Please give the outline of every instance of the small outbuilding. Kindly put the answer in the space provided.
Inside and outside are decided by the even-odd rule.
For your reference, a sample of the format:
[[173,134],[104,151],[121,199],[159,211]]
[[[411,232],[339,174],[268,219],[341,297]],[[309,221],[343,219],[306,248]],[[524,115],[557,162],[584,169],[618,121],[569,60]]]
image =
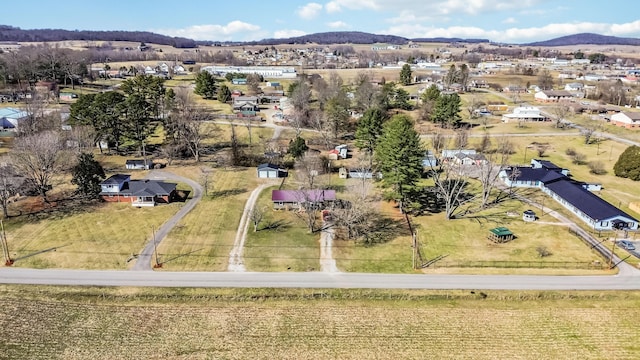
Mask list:
[[263,163],[265,164],[260,164],[257,168],[257,174],[258,178],[283,178],[288,176],[288,171],[285,169],[283,169],[276,165],[268,163]]
[[514,239],[514,235],[508,228],[504,227],[499,227],[491,229],[489,234],[488,239],[496,243],[504,243],[510,241]]
[[131,160],[126,160],[125,167],[130,170],[148,170],[152,168],[153,168],[153,164],[152,160],[142,159],[129,159]]
[[534,211],[530,210],[527,210],[523,212],[523,221],[528,222],[532,222],[536,220],[536,215]]

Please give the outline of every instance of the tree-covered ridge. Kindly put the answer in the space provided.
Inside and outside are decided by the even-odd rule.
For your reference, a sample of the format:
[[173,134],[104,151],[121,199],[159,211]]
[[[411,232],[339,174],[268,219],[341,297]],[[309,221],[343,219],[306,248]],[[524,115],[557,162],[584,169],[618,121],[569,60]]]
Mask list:
[[172,37],[155,33],[143,31],[105,31],[75,30],[75,31],[60,29],[23,29],[15,27],[0,25],[0,41],[11,42],[45,42],[75,40],[104,41],[125,41],[151,43],[162,45],[169,45],[178,48],[194,48],[198,45],[195,40],[179,37]]

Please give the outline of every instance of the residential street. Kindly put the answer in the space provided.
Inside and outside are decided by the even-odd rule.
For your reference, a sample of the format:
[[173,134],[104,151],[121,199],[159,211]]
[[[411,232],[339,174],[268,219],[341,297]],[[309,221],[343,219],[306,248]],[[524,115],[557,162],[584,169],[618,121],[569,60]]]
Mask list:
[[539,276],[517,275],[426,275],[345,273],[304,272],[266,273],[244,272],[164,272],[142,271],[138,272],[124,271],[64,270],[55,269],[42,270],[5,267],[0,269],[0,283],[13,284],[65,285],[78,286],[120,286],[149,287],[196,287],[219,288],[351,288],[390,289],[473,289],[496,290],[640,290],[640,272],[636,271],[622,275],[608,276]]

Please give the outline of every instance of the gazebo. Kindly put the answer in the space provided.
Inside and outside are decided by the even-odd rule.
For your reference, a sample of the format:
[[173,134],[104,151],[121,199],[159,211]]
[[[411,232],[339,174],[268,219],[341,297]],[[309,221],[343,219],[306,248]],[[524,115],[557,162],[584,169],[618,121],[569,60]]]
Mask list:
[[510,241],[514,239],[514,235],[508,228],[504,227],[497,227],[492,229],[491,229],[489,234],[488,239],[496,243],[504,243]]
[[527,210],[523,212],[523,221],[528,222],[532,222],[536,220],[536,215],[534,211],[530,210]]

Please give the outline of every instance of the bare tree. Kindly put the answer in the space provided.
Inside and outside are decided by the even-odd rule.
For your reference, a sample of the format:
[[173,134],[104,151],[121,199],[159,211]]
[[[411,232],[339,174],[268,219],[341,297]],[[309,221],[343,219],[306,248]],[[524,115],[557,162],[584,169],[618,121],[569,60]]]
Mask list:
[[11,198],[18,194],[20,187],[24,181],[24,179],[16,174],[15,170],[12,165],[8,163],[3,163],[5,164],[0,165],[0,205],[2,207],[4,218],[8,218],[9,216],[8,209]]
[[[591,124],[589,125],[583,126],[580,131],[580,132],[584,138],[585,143],[586,145],[590,144],[593,136],[598,130],[599,132],[599,125],[595,124]],[[598,139],[595,140],[598,141]]]
[[202,185],[204,190],[205,196],[208,196],[208,191],[210,179],[210,176],[213,170],[212,168],[202,166],[204,167],[200,167]]
[[254,228],[254,232],[257,232],[257,229],[261,221],[263,220],[266,213],[266,209],[263,207],[254,206],[251,211],[250,214],[250,220],[252,221]]
[[454,217],[454,213],[459,209],[459,207],[472,199],[466,192],[469,177],[464,168],[464,167],[453,164],[453,162],[438,162],[441,164],[439,169],[435,169],[431,172],[434,183],[434,189],[438,197],[443,203],[445,207],[445,219],[451,219]]
[[[478,178],[482,185],[481,202],[480,208],[483,208],[487,206],[491,193],[495,188],[500,172],[506,167],[510,154],[506,152],[495,151],[486,155],[486,161],[478,165]],[[507,138],[501,138],[499,142],[508,142]],[[507,146],[503,145],[498,148],[506,148]]]
[[18,174],[24,176],[29,184],[40,194],[45,202],[48,202],[47,193],[50,190],[52,177],[59,172],[63,163],[62,158],[63,153],[60,138],[58,133],[53,131],[47,131],[36,134],[23,136],[16,138],[14,145],[14,150],[11,154],[12,161]]
[[555,127],[557,128],[561,128],[564,126],[564,122],[566,118],[569,114],[570,110],[569,106],[565,103],[560,102],[555,106],[552,109],[555,119]]
[[538,157],[544,157],[545,154],[548,149],[549,149],[550,145],[547,143],[538,143],[537,145],[536,143],[535,149],[538,155]]
[[440,132],[435,132],[431,138],[432,148],[433,148],[435,153],[439,153],[446,147],[447,139],[444,134]]
[[320,111],[313,111],[310,116],[310,120],[312,128],[317,131],[320,136],[325,144],[325,148],[329,150],[332,148],[333,132],[333,128],[331,123],[325,115],[325,113]]
[[176,90],[175,107],[166,123],[167,132],[174,142],[187,149],[189,153],[193,156],[196,162],[200,161],[202,142],[213,135],[217,128],[211,124],[204,125],[203,120],[207,119],[207,114],[203,108],[196,106],[189,90],[185,88],[179,88]]
[[[375,229],[371,226],[370,222],[375,212],[373,203],[371,197],[366,194],[363,196],[359,194],[347,202],[341,202],[341,206],[337,206],[331,209],[334,226],[343,229],[346,234],[346,239],[351,240],[367,236]],[[350,186],[348,191],[361,191],[360,185]]]
[[317,181],[319,175],[323,174],[327,166],[323,158],[314,154],[309,154],[305,156],[298,158],[294,164],[296,180],[300,188],[310,190],[317,188],[318,184]]
[[454,146],[458,149],[463,149],[467,147],[468,145],[469,132],[467,130],[461,129],[455,132],[455,142]]
[[313,197],[318,194],[314,191],[322,187],[318,181],[320,176],[327,167],[322,158],[316,155],[311,154],[297,159],[295,165],[296,180],[300,189],[297,192],[298,201],[301,205],[300,211],[295,214],[304,221],[310,232],[314,232],[316,230],[318,203],[318,199]]

